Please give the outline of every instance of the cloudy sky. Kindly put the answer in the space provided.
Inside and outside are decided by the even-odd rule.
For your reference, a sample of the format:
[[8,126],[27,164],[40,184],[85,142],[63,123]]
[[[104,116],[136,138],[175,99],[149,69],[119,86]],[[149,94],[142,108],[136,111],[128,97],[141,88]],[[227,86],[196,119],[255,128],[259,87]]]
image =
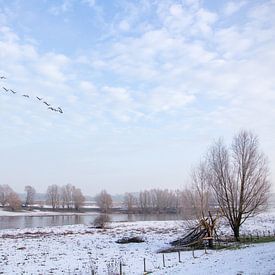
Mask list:
[[[275,0],[224,1],[216,0],[139,0],[70,0],[48,1],[0,0],[0,75],[7,77],[0,82],[0,149],[1,155],[0,184],[8,184],[21,193],[27,184],[33,185],[39,192],[44,192],[49,184],[61,185],[71,183],[82,188],[84,192],[92,195],[104,188],[113,194],[156,187],[165,188],[180,188],[186,183],[191,166],[195,164],[213,141],[222,136],[228,143],[237,131],[243,128],[252,130],[259,135],[262,150],[269,156],[271,176],[275,174]],[[53,106],[63,108],[64,114],[48,110],[44,100]],[[4,91],[3,87],[14,90],[16,94]],[[22,94],[29,94],[30,98],[22,97]],[[35,96],[43,98],[40,102]]]

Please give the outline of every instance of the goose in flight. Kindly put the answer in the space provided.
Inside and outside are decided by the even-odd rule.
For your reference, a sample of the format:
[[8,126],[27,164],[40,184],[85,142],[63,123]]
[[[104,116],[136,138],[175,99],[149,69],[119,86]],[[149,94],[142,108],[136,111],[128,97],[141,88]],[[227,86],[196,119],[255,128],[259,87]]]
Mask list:
[[41,101],[43,99],[36,96],[37,99]]
[[3,87],[2,87],[7,93],[9,90],[7,88]]
[[25,95],[21,95],[24,97],[29,98],[29,95],[23,94]]
[[1,76],[0,79],[6,79],[6,77],[5,76]]
[[50,106],[50,104],[45,101],[43,103],[48,106]]
[[9,90],[14,94],[16,94],[16,92],[11,89]]
[[53,111],[57,112],[58,110],[52,107],[49,107],[47,108]]
[[60,111],[58,112],[63,113],[63,111],[59,106],[57,111]]

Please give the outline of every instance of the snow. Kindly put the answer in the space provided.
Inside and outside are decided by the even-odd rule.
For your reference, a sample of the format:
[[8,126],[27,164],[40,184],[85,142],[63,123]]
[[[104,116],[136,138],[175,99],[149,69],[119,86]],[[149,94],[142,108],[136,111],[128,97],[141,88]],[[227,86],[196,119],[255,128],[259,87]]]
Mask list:
[[[128,222],[112,223],[108,229],[96,229],[86,225],[79,225],[39,228],[11,230],[0,230],[0,274],[91,274],[91,269],[97,267],[98,274],[108,274],[108,270],[114,269],[119,270],[119,261],[123,263],[122,269],[125,274],[143,274],[143,262],[146,258],[146,270],[151,271],[155,274],[256,274],[275,274],[275,242],[248,246],[242,249],[210,251],[206,255],[203,250],[195,251],[194,259],[191,251],[181,252],[181,263],[178,262],[178,253],[165,254],[165,267],[163,267],[162,254],[157,253],[158,250],[169,246],[169,242],[185,234],[186,223],[182,221],[156,221],[154,222]],[[265,213],[247,221],[241,231],[247,234],[265,231],[275,232],[275,213]],[[145,243],[118,244],[114,241],[126,236],[140,236],[145,239]],[[220,228],[224,233],[229,232],[228,227],[223,223]]]

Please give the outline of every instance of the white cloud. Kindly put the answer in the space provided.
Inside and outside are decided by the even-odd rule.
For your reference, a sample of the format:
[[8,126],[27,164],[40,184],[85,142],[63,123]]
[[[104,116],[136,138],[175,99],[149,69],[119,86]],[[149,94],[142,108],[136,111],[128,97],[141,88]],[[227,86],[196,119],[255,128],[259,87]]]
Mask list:
[[72,8],[73,4],[72,0],[63,0],[62,4],[58,5],[56,5],[52,6],[49,10],[49,12],[56,16],[60,15],[61,14],[66,12]]
[[83,3],[89,5],[87,6],[94,7],[96,4],[96,0],[82,0]]
[[125,31],[126,32],[130,30],[130,25],[127,20],[123,20],[119,22],[119,28],[121,31]]
[[245,5],[246,5],[246,1],[230,1],[226,3],[224,9],[224,14],[228,16],[230,16],[237,12]]

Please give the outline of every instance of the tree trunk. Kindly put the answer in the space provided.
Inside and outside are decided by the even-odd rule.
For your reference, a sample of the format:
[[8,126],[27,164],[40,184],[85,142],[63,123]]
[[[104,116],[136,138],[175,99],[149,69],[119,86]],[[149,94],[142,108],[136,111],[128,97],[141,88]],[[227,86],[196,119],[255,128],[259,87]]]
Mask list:
[[236,241],[240,241],[239,228],[240,230],[239,226],[235,226],[233,229],[234,235]]
[[209,248],[213,248],[213,238],[208,240],[208,244]]

